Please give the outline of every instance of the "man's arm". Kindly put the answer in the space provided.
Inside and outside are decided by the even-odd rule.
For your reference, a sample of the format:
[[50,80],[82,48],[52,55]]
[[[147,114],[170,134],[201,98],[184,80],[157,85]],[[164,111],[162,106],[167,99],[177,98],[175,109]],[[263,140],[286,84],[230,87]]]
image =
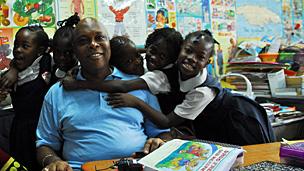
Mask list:
[[72,171],[72,169],[67,162],[62,160],[55,152],[53,149],[47,146],[41,146],[37,148],[37,156],[38,164],[39,162],[44,169],[44,170],[53,171],[61,170],[68,171]]

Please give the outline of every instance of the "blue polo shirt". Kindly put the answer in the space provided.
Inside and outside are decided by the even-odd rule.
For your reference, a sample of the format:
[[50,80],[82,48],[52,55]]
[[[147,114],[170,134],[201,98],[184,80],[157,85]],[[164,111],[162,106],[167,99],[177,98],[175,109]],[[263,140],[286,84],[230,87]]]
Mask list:
[[[158,128],[143,116],[141,112],[134,108],[125,107],[121,108],[113,108],[107,104],[106,98],[108,93],[89,90],[66,91],[57,83],[50,89],[45,97],[37,129],[37,147],[46,145],[57,151],[62,151],[62,155],[63,159],[69,162],[73,169],[79,169],[82,163],[89,161],[119,158],[129,156],[134,152],[142,150],[145,142],[148,137],[154,137],[163,132],[167,132],[168,130],[162,130]],[[148,91],[144,90],[136,90],[129,93],[141,99],[154,108],[160,110],[158,102],[155,96]],[[107,77],[106,80],[120,79],[125,80],[137,78],[138,77],[125,74],[114,68],[112,74]],[[83,79],[80,73],[77,79]]]

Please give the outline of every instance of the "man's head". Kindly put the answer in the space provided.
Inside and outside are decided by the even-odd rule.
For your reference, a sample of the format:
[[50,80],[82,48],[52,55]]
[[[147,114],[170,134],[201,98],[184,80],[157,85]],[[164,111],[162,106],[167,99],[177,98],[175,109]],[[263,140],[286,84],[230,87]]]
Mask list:
[[80,63],[82,68],[82,72],[85,74],[89,74],[91,75],[98,74],[101,72],[109,70],[109,62],[111,54],[109,39],[107,31],[103,25],[93,18],[85,18],[79,22],[75,28],[73,46],[74,52]]

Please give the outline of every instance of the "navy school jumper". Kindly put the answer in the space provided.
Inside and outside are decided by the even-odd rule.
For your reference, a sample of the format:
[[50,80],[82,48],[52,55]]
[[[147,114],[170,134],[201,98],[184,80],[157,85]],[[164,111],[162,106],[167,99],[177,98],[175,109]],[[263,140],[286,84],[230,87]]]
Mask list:
[[232,93],[227,89],[222,88],[220,85],[212,76],[208,75],[206,80],[203,84],[197,87],[202,87],[206,86],[215,90],[216,96],[212,102],[207,105],[207,106],[201,113],[193,122],[193,123],[197,138],[214,141],[233,144],[240,145],[247,145],[252,144],[267,143],[275,141],[275,137],[266,112],[264,108],[260,106],[257,102],[239,94]]

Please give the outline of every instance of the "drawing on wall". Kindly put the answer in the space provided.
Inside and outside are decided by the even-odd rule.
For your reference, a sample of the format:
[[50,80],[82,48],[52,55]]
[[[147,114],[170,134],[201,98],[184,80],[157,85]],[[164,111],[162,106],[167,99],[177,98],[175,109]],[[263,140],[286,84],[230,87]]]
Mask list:
[[11,10],[10,6],[12,6],[5,0],[0,0],[0,26],[4,26],[5,27],[10,25],[11,23]]
[[[209,0],[203,0],[208,2],[203,2],[200,0],[188,0],[186,1],[182,0],[178,0],[176,1],[177,7],[177,17],[178,29],[181,33],[184,36],[191,32],[200,30],[205,29],[210,29],[209,24],[210,26],[210,21],[209,14],[210,10],[209,9]],[[202,10],[202,9],[204,9],[204,14]]]
[[177,24],[176,23],[176,13],[175,9],[176,9],[174,0],[146,0],[146,12],[147,20],[146,18],[147,23],[146,28],[147,26],[147,34],[151,33],[152,31],[156,29],[169,27],[174,28],[176,28]]
[[72,14],[74,13],[78,13],[78,15],[81,19],[83,17],[84,13],[84,0],[71,0],[70,6]]
[[127,5],[122,8],[113,7],[113,5],[110,5],[109,8],[111,12],[115,15],[115,24],[113,37],[118,36],[124,36],[129,37],[124,24],[124,16],[128,11],[130,7],[131,6]]
[[13,39],[12,41],[13,35],[13,29],[9,28],[1,28],[0,31],[0,66],[0,70],[2,70],[6,68],[9,68],[9,64],[11,60],[12,56],[12,45]]
[[56,15],[57,21],[60,21],[65,19],[71,16],[77,12],[79,17],[81,18],[88,17],[92,17],[96,18],[96,9],[95,0],[56,0],[56,4],[55,2],[56,8]]
[[[122,35],[129,37],[132,40],[138,45],[144,45],[145,40],[147,35],[146,30],[145,9],[143,8],[145,5],[143,0],[101,0],[97,2],[97,10],[98,18],[105,26],[109,32],[110,37]],[[156,5],[156,2],[149,6],[152,6]]]
[[54,2],[53,0],[16,0],[13,4],[13,9],[14,13],[13,20],[15,25],[21,27],[27,25],[36,24],[40,24],[41,26],[48,27],[54,26],[55,21]]

